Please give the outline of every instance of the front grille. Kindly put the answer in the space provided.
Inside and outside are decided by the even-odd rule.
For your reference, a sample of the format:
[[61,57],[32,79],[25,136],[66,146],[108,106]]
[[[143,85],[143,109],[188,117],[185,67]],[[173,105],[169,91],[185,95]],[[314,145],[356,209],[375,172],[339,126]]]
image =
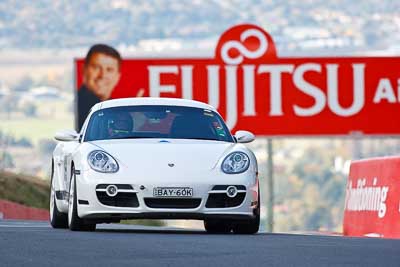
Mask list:
[[206,203],[206,208],[222,208],[235,207],[241,205],[245,198],[246,194],[245,192],[240,192],[242,193],[239,193],[233,198],[227,196],[226,193],[212,193],[210,194]]
[[200,205],[201,201],[201,198],[144,198],[145,203],[148,207],[152,208],[179,209],[191,209],[196,208]]
[[135,193],[118,192],[117,196],[112,197],[108,196],[105,191],[97,191],[96,194],[99,201],[103,204],[108,206],[123,207],[139,207],[139,204],[138,199]]

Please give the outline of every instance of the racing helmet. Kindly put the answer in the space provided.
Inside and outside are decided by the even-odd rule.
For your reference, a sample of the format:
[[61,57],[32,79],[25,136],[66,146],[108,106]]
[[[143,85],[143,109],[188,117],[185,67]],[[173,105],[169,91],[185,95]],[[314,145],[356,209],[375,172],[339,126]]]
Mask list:
[[128,112],[124,112],[120,111],[122,112],[116,112],[112,114],[111,115],[108,121],[108,130],[110,135],[112,136],[124,134],[129,134],[133,129],[133,121],[131,116]]

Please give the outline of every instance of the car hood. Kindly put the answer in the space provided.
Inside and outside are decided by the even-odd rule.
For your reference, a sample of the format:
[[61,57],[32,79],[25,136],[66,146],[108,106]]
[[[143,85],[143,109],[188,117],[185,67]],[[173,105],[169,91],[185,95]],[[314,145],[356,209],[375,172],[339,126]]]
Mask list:
[[233,149],[236,144],[227,142],[203,140],[183,139],[167,139],[163,140],[157,139],[121,139],[116,140],[104,140],[91,142],[91,144],[105,151],[114,157],[118,162],[128,169],[132,168],[135,169],[139,168],[151,171],[155,168],[159,170],[171,168],[172,163],[175,170],[183,169],[181,170],[200,171],[211,170],[216,167],[219,160]]

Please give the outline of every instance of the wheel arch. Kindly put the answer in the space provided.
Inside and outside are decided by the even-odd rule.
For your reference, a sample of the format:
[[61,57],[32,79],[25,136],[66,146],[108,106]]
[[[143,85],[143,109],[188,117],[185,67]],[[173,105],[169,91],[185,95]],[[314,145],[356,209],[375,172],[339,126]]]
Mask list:
[[60,172],[56,170],[56,165],[54,157],[52,157],[51,167],[50,182],[51,186],[52,186],[52,182],[54,179],[54,186],[55,190],[59,190],[63,187],[61,185],[63,177],[60,177]]

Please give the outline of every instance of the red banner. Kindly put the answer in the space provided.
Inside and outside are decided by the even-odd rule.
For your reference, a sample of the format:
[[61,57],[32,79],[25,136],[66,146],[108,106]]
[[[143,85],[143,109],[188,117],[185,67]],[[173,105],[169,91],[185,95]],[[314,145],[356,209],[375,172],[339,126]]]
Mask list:
[[400,238],[400,157],[386,157],[357,161],[352,163],[346,192],[345,208],[343,226],[344,235],[353,236],[366,236],[392,238]]
[[[258,135],[281,136],[290,135],[346,135],[356,132],[371,135],[400,135],[400,118],[396,115],[400,110],[400,57],[353,57],[311,58],[282,58],[278,56],[271,36],[261,28],[253,25],[237,25],[222,34],[217,45],[214,58],[204,59],[187,58],[181,59],[124,59],[121,68],[121,79],[112,93],[111,98],[144,96],[179,97],[207,102],[216,107],[232,130],[244,129],[249,130]],[[83,58],[76,61],[77,89],[82,85]]]

